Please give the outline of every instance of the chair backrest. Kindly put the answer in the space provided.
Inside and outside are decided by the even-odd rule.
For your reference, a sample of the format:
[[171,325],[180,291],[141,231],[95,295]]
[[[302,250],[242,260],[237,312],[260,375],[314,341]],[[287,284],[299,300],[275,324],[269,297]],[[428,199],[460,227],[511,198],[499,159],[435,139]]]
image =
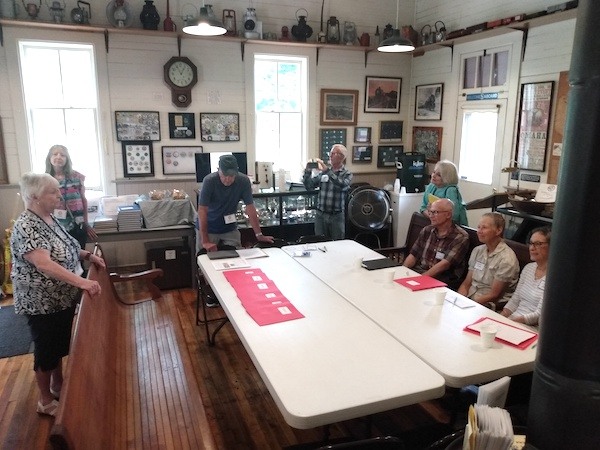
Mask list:
[[298,244],[317,243],[321,242],[325,242],[331,240],[323,235],[305,235],[300,237],[299,237],[296,242]]
[[423,228],[431,223],[428,217],[419,212],[414,212],[411,218],[409,225],[405,246],[409,251],[412,247],[416,241],[419,235]]
[[514,251],[516,255],[519,262],[520,270],[522,270],[525,265],[532,262],[530,256],[529,250],[529,246],[523,243],[511,240],[505,239],[506,244]]

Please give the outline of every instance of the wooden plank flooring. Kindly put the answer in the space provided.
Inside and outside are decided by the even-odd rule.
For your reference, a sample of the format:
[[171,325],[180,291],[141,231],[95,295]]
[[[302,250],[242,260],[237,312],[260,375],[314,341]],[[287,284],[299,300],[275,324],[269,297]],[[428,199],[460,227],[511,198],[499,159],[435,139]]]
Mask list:
[[[294,429],[286,424],[235,332],[228,323],[217,336],[216,346],[208,347],[203,326],[196,326],[195,315],[196,292],[191,289],[164,291],[164,296],[174,298],[172,304],[181,319],[185,341],[191,354],[198,355],[192,363],[210,427],[218,449],[230,450],[245,449],[279,449],[288,447],[296,449],[315,448],[308,444],[322,441],[324,428],[305,430]],[[38,395],[34,380],[32,354],[0,359],[0,449],[13,449],[49,450],[48,435],[54,419],[36,414],[35,407]],[[443,406],[443,402],[432,401],[379,414],[372,417],[372,435],[410,435],[411,431],[417,429],[434,431],[421,433],[432,442],[439,436],[440,429],[448,429],[442,424],[449,421],[449,415]],[[359,419],[335,424],[329,427],[330,439],[363,438],[365,431],[365,421]],[[211,318],[224,314],[220,308],[208,310]],[[133,368],[121,368],[124,377]],[[406,447],[417,449],[423,447],[413,444]],[[146,448],[154,448],[150,439]],[[188,443],[182,443],[182,448],[189,448]],[[153,406],[169,409],[168,405]],[[170,430],[158,430],[168,434]],[[5,300],[0,305],[10,303]]]

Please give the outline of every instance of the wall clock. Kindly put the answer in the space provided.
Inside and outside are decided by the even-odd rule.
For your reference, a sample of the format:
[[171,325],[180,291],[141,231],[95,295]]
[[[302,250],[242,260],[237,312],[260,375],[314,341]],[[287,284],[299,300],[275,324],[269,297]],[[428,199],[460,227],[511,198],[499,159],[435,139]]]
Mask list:
[[182,107],[186,107],[190,105],[192,100],[191,93],[191,89],[198,82],[197,72],[197,68],[188,57],[172,57],[164,66],[164,79],[171,89],[172,95],[172,101],[175,106]]

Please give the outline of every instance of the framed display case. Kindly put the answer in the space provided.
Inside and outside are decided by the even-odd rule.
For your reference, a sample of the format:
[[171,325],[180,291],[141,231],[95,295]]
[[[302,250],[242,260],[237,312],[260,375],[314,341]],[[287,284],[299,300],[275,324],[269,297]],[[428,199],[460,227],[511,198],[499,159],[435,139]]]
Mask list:
[[[318,191],[286,191],[280,192],[253,194],[254,202],[258,215],[261,228],[264,234],[283,239],[289,242],[294,242],[301,236],[314,234],[314,222],[316,210]],[[250,244],[255,241],[254,234],[245,213],[245,206],[240,201],[236,216],[239,228],[242,234],[242,245]]]

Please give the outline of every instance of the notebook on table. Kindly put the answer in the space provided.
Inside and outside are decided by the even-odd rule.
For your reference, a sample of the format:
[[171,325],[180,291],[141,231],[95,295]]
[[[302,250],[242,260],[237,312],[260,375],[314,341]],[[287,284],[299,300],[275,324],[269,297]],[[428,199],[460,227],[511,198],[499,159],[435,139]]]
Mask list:
[[363,260],[362,266],[368,270],[374,270],[386,268],[399,266],[400,264],[396,261],[389,258],[379,258],[381,259],[367,260]]
[[209,252],[207,254],[208,258],[212,260],[231,258],[235,258],[239,257],[237,250],[217,250],[219,251]]

